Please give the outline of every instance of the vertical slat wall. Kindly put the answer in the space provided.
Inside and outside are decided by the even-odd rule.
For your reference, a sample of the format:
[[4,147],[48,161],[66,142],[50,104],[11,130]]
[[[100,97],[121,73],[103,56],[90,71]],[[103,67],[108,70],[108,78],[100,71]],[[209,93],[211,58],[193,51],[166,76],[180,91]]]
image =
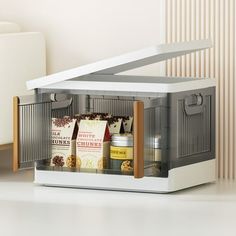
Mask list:
[[202,52],[198,52],[167,61],[166,66],[166,72],[167,76],[208,77],[215,77],[217,80],[217,85],[216,94],[217,98],[216,105],[216,150],[218,178],[234,179],[236,175],[236,106],[235,57],[235,0],[166,0],[166,39],[167,43],[173,42],[194,40],[199,39],[211,38],[214,44],[214,48]]

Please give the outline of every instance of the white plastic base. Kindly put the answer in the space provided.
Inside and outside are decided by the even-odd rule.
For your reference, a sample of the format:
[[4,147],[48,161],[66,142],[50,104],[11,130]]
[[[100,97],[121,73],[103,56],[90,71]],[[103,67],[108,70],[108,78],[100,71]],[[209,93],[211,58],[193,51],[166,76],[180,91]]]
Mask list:
[[110,175],[89,173],[71,172],[49,171],[35,170],[35,183],[37,184],[51,186],[72,187],[79,188],[96,189],[117,190],[126,191],[149,192],[162,193],[167,192],[171,192],[206,183],[215,181],[216,177],[215,172],[215,159],[206,161],[173,169],[169,171],[169,175],[168,178],[152,177],[145,177],[140,179],[136,179],[132,176],[118,175]]

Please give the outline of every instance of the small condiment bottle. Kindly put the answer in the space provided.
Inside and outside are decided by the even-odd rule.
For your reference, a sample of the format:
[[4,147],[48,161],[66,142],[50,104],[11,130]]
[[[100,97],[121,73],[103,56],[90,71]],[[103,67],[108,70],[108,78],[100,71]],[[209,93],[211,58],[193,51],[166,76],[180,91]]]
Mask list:
[[161,162],[161,135],[156,135],[154,138],[154,161],[157,162]]
[[112,134],[112,139],[110,149],[110,165],[111,169],[119,170],[124,171],[132,171],[133,169],[133,135],[131,134],[114,134],[113,136]]

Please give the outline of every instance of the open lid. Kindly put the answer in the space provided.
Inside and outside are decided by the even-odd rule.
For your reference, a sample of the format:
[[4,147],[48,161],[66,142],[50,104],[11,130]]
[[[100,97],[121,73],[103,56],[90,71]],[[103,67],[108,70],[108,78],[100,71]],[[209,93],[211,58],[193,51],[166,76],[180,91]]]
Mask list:
[[209,48],[213,45],[210,40],[197,40],[195,41],[167,44],[160,45],[148,48],[125,54],[115,57],[108,59],[103,60],[93,63],[85,65],[72,69],[67,70],[57,73],[36,79],[27,82],[27,88],[30,89],[42,88],[49,85],[73,79],[87,75],[94,74],[112,75],[140,67],[155,63],[176,57],[191,53],[197,51]]

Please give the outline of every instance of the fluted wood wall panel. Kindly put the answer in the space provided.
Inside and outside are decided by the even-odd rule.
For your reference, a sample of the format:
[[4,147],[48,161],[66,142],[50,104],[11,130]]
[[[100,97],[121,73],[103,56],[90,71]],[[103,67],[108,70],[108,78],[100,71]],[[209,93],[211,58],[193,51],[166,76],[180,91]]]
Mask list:
[[166,40],[168,43],[173,42],[186,41],[200,39],[211,38],[213,42],[214,48],[173,59],[166,62],[166,75],[171,76],[204,77],[214,77],[217,79],[216,98],[216,146],[217,168],[219,178],[234,179],[236,176],[236,104],[235,60],[235,0],[166,0]]

